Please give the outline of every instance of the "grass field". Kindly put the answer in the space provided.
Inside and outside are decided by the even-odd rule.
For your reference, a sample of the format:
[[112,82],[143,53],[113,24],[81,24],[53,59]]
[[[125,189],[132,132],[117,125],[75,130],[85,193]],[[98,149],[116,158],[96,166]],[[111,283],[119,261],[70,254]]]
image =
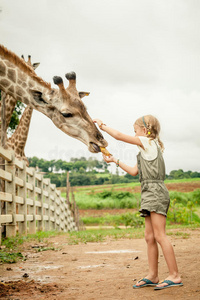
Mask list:
[[[110,225],[117,227],[121,225],[138,227],[139,226],[143,226],[144,222],[137,212],[140,206],[140,201],[141,197],[140,190],[140,182],[132,182],[134,183],[94,186],[74,187],[73,190],[76,202],[79,208],[82,221],[86,225]],[[200,223],[200,178],[195,179],[167,180],[165,182],[169,190],[171,202],[167,220],[169,224],[174,223],[185,224]],[[93,211],[98,210],[99,211],[98,215],[90,213],[86,213],[82,214],[81,210]],[[66,193],[62,190],[62,196],[66,198]],[[117,210],[115,215],[110,210]],[[127,213],[123,210],[127,208]]]

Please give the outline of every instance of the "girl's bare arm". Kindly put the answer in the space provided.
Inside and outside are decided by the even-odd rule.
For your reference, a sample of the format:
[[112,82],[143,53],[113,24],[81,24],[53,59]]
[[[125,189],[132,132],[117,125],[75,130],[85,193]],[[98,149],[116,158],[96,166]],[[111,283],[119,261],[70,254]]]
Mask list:
[[101,120],[97,119],[94,119],[94,122],[97,123],[100,128],[107,133],[117,140],[119,140],[128,143],[140,146],[143,148],[143,146],[139,138],[133,136],[127,135],[119,131],[107,126],[108,125],[103,124]]
[[118,163],[119,167],[125,171],[126,172],[133,176],[136,176],[138,173],[138,169],[137,164],[133,167],[129,166],[122,162],[117,160],[114,156],[107,156],[103,155],[104,160],[108,163],[113,162],[117,163],[116,164]]

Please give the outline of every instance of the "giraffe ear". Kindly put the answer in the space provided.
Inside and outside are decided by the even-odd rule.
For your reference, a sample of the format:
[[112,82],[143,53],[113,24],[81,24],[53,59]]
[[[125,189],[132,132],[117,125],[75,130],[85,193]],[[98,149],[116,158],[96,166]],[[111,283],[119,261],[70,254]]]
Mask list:
[[89,96],[90,93],[88,92],[79,92],[79,97],[82,98],[86,96]]
[[33,69],[35,70],[40,64],[41,63],[33,63]]
[[30,89],[30,93],[31,92],[34,99],[38,104],[48,104],[42,97],[42,93],[39,91]]

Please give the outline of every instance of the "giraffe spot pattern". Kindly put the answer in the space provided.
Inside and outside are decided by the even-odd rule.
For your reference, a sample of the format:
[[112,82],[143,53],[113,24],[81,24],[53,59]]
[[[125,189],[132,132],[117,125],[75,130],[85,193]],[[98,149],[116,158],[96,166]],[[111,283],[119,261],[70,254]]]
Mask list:
[[23,89],[21,87],[17,86],[16,89],[16,91],[17,95],[22,97],[24,93]]
[[[11,85],[8,90],[9,93],[14,94],[14,87],[15,86]],[[11,102],[12,103],[15,101]]]
[[10,82],[6,79],[1,79],[0,82],[0,86],[1,84],[4,88],[8,88],[10,84]]
[[16,71],[12,69],[8,69],[8,78],[15,83],[16,83]]
[[0,62],[0,76],[5,76],[6,74],[6,68],[5,64],[1,61]]

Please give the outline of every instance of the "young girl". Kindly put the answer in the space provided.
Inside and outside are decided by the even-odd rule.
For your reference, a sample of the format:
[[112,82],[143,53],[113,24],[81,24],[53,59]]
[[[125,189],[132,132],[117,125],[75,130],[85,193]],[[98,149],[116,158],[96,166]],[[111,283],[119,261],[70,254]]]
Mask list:
[[[166,235],[166,217],[170,201],[168,191],[164,184],[165,172],[165,166],[162,154],[164,147],[159,137],[160,127],[159,121],[151,115],[146,115],[136,120],[134,124],[135,137],[127,135],[107,126],[100,119],[95,119],[94,122],[98,124],[99,128],[107,133],[117,140],[132,144],[137,145],[140,151],[137,157],[137,164],[133,167],[128,166],[113,156],[102,156],[107,163],[113,162],[122,169],[133,176],[136,176],[139,172],[139,179],[141,183],[141,207],[140,212],[142,217],[145,217],[145,238],[147,245],[149,272],[146,276],[137,282],[133,287],[138,288],[149,286],[155,286],[155,290],[176,286],[183,286],[179,275],[174,252],[171,244]],[[159,243],[162,249],[169,271],[169,275],[164,281],[160,282],[158,276],[158,247],[157,243]]]

